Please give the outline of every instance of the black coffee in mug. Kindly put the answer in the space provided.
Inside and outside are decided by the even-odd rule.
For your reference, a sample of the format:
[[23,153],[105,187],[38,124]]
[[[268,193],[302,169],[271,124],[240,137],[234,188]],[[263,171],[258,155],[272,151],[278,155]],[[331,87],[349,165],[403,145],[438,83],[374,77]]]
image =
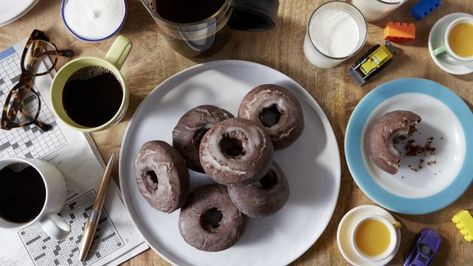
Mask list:
[[227,26],[227,22],[231,14],[231,0],[142,0],[157,23],[172,48],[184,55],[190,57],[198,57],[210,54],[222,48],[231,36],[231,32]]
[[103,67],[97,66],[90,66],[78,70],[72,74],[65,84],[62,97],[64,109],[69,117],[75,122],[80,125],[91,128],[101,126],[113,118],[120,108],[123,98],[123,91],[120,82],[111,71]]
[[[21,164],[14,165],[8,166],[0,170],[0,218],[13,223],[26,223],[31,221],[39,215],[44,205],[46,198],[46,188],[41,174],[34,168],[30,166],[25,167]],[[20,168],[19,172],[14,168]]]

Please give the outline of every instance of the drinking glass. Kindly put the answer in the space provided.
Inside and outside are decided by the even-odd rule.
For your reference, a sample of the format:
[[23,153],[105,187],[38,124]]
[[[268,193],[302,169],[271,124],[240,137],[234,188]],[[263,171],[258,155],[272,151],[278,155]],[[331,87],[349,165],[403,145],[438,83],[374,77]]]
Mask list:
[[403,4],[407,0],[352,0],[352,4],[360,10],[367,21],[370,22],[376,21],[386,17],[388,15],[393,11]]
[[[359,52],[366,42],[367,36],[367,27],[365,19],[359,10],[351,4],[343,1],[332,1],[321,5],[312,14],[307,27],[307,31],[304,42],[304,52],[306,57],[314,66],[322,68],[332,68]],[[349,51],[348,55],[342,56],[337,56],[331,55],[321,49],[320,50],[320,45],[317,41],[311,29],[315,29],[317,27],[327,27],[327,25],[323,25],[316,22],[317,17],[327,12],[328,11],[342,11],[350,15],[355,21],[358,28],[358,40],[355,49]]]

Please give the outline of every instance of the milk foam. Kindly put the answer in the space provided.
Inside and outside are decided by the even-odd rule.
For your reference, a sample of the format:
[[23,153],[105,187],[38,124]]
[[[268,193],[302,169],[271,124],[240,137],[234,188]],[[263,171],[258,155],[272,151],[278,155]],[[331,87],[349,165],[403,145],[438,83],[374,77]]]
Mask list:
[[65,5],[64,10],[64,17],[68,26],[75,34],[88,39],[99,39],[104,38],[110,35],[119,28],[122,22],[125,10],[124,1],[122,0],[68,0]]
[[354,18],[348,13],[342,10],[332,9],[326,9],[315,16],[309,26],[310,35],[314,44],[320,52],[326,55],[339,58],[348,56],[354,52],[358,47],[360,39],[360,30],[358,25]]

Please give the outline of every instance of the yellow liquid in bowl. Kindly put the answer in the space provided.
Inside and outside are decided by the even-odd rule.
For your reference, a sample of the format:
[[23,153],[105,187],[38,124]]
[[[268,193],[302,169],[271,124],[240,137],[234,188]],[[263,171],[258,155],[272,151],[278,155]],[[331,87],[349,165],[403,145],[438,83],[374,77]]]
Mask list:
[[384,223],[373,219],[369,219],[361,223],[355,234],[355,243],[360,251],[366,255],[371,257],[375,257],[380,255],[384,253],[388,248],[391,242],[391,236],[389,230]]
[[473,23],[459,23],[453,27],[449,34],[448,39],[449,44],[454,53],[461,57],[465,57],[467,58],[473,56]]

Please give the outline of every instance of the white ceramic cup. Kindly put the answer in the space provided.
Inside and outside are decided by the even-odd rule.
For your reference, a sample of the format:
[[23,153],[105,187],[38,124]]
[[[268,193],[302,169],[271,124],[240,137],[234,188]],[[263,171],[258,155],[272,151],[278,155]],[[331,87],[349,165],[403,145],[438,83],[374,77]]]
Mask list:
[[[305,56],[310,63],[315,66],[321,68],[332,68],[358,53],[365,44],[367,37],[367,27],[366,22],[361,12],[355,7],[349,3],[341,1],[333,1],[320,5],[313,13],[309,21],[303,47]],[[320,27],[328,29],[327,27],[337,28],[337,25],[320,25],[317,21],[318,16],[324,16],[328,13],[333,11],[343,11],[353,18],[358,27],[358,41],[353,50],[348,50],[346,55],[342,56],[335,56],[323,51],[316,40],[318,37],[313,35],[313,31],[318,31],[313,27]],[[343,39],[338,41],[343,42]]]
[[45,201],[42,210],[37,216],[27,223],[15,223],[5,220],[0,215],[0,229],[18,230],[26,227],[38,221],[42,228],[47,234],[56,239],[61,240],[65,238],[71,230],[70,225],[62,218],[57,215],[65,203],[66,197],[66,186],[64,177],[56,167],[46,162],[36,159],[29,159],[12,158],[0,160],[0,169],[17,164],[26,164],[36,169],[36,170],[41,176],[43,180],[46,192]]
[[352,4],[358,8],[362,13],[366,20],[369,22],[377,21],[383,19],[396,9],[406,2],[406,0],[352,0]]
[[[374,216],[367,217],[358,221],[352,233],[351,241],[351,245],[356,254],[361,257],[368,261],[375,262],[385,259],[394,253],[399,240],[396,228],[401,224],[397,222],[394,224],[384,217],[382,216],[376,215]],[[356,241],[356,235],[357,231],[362,223],[368,220],[375,220],[380,222],[384,224],[388,230],[390,234],[390,239],[391,241],[387,249],[381,254],[377,256],[369,256],[361,251],[358,247]]]
[[443,39],[443,43],[440,47],[434,48],[433,53],[436,56],[446,53],[451,57],[459,61],[460,61],[459,64],[463,62],[473,62],[473,56],[467,57],[463,57],[455,53],[452,49],[449,42],[450,33],[454,27],[461,23],[464,23],[473,24],[473,17],[467,16],[463,17],[461,17],[454,20],[448,25],[444,34]]

